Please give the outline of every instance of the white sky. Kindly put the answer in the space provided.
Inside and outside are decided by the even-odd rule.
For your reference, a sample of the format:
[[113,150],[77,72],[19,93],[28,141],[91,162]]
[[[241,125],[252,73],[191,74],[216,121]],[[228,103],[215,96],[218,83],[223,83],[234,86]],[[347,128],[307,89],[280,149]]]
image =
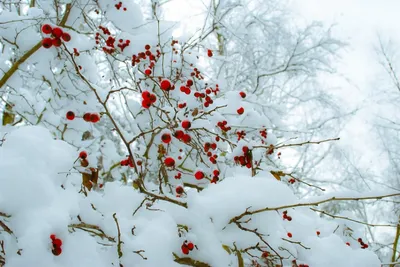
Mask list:
[[[368,97],[373,90],[373,84],[378,85],[379,73],[381,73],[380,67],[377,63],[377,56],[374,51],[374,47],[377,43],[378,33],[385,39],[392,39],[400,45],[400,12],[400,0],[395,0],[290,0],[294,9],[310,20],[316,19],[329,23],[337,23],[337,34],[350,44],[342,59],[342,63],[339,71],[344,74],[349,78],[353,85],[337,80],[335,81],[341,88],[342,95],[351,103],[355,106],[366,98],[368,99],[367,103],[373,103],[373,98]],[[376,159],[376,154],[373,149],[366,149],[366,144],[372,144],[374,139],[370,132],[367,122],[371,122],[374,118],[373,114],[378,110],[366,108],[359,112],[346,129],[342,136],[342,144],[351,146],[353,150],[357,151],[363,155],[363,159],[365,164],[372,162],[378,165]]]

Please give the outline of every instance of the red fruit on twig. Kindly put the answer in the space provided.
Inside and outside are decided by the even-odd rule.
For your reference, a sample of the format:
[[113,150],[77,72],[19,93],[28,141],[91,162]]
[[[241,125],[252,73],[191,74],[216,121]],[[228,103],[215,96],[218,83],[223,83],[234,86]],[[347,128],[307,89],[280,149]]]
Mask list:
[[61,28],[57,27],[53,29],[52,32],[53,36],[57,38],[61,38],[61,37],[63,34],[63,30]]
[[52,38],[52,45],[56,47],[60,47],[62,43],[61,41],[62,40],[58,38],[54,38],[53,40]]
[[81,151],[79,154],[79,158],[84,159],[86,159],[88,155],[86,151]]
[[171,82],[169,80],[165,79],[166,80],[162,80],[160,84],[160,88],[163,90],[170,90],[171,88]]
[[191,252],[194,248],[194,244],[191,242],[190,241],[187,245],[187,247]]
[[184,244],[181,246],[182,253],[186,255],[190,254],[189,253],[189,250],[187,246]]
[[44,38],[42,41],[42,46],[47,49],[52,47],[53,43],[51,38]]
[[100,119],[100,115],[97,113],[92,113],[90,116],[90,121],[93,123],[97,123]]
[[87,122],[91,122],[91,113],[86,113],[83,115],[83,119]]
[[168,157],[164,160],[164,164],[168,167],[173,167],[175,165],[175,161],[172,157]]
[[63,33],[62,35],[62,39],[66,42],[68,42],[72,39],[71,38],[70,34],[66,33]]
[[164,133],[161,137],[162,142],[167,143],[165,144],[169,144],[170,143],[172,139],[170,134],[168,133]]
[[204,174],[202,171],[198,171],[195,173],[195,177],[198,181],[199,180],[203,179],[205,175]]
[[41,29],[44,34],[51,34],[52,32],[52,27],[48,24],[44,24]]
[[191,122],[187,120],[183,120],[185,121],[182,121],[181,126],[185,129],[189,129],[191,126]]
[[66,114],[67,121],[68,120],[74,120],[75,116],[74,112],[70,111],[69,110]]
[[62,251],[61,247],[55,247],[52,251],[52,252],[55,256],[59,256],[62,252]]
[[244,108],[243,107],[239,107],[241,108],[237,109],[237,113],[240,115],[244,113]]

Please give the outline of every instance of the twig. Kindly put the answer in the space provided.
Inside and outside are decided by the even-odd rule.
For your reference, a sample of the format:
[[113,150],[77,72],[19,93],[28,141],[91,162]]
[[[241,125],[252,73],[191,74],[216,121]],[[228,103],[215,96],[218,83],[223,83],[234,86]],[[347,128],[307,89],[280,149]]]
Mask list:
[[311,206],[317,206],[324,203],[334,201],[350,201],[369,200],[373,199],[378,200],[384,198],[392,197],[396,196],[400,196],[400,193],[393,193],[395,194],[391,194],[378,196],[356,197],[358,198],[346,197],[334,197],[326,199],[319,201],[304,203],[299,203],[281,206],[269,208],[267,207],[265,208],[252,211],[248,211],[248,209],[246,209],[246,211],[239,215],[232,218],[229,223],[234,223],[241,219],[242,218],[247,215],[251,215],[267,211],[271,211],[292,208],[296,207]]
[[120,229],[118,221],[116,217],[116,213],[114,213],[113,216],[115,222],[117,227],[118,235],[118,242],[117,247],[119,258],[121,258],[123,256],[122,247],[121,235]]

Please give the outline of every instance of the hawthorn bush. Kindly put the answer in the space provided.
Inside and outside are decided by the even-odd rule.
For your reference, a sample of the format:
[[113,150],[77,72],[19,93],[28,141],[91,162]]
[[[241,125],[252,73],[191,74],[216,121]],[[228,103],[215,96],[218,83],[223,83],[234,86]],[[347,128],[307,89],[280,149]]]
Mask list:
[[332,201],[374,200],[397,195],[392,192],[375,192],[365,195],[344,194],[327,194],[301,201],[295,195],[293,184],[303,181],[278,169],[281,153],[284,148],[334,141],[338,138],[293,143],[281,140],[270,129],[274,127],[265,116],[253,109],[258,97],[237,88],[225,88],[226,80],[216,81],[208,75],[201,62],[216,57],[211,49],[189,43],[185,37],[173,38],[174,24],[159,19],[160,2],[152,1],[152,19],[145,19],[139,5],[129,1],[123,2],[101,0],[64,2],[33,1],[1,4],[0,24],[2,77],[0,81],[3,119],[0,169],[0,266],[181,266],[381,266],[365,239],[362,225],[353,220],[330,221],[320,218],[321,211],[309,207]]

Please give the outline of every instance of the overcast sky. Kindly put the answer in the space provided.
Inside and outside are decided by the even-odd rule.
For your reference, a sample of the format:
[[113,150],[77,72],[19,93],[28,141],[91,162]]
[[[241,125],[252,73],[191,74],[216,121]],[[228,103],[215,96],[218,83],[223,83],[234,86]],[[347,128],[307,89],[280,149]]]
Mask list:
[[400,0],[395,0],[290,0],[293,9],[309,20],[319,20],[329,23],[337,23],[337,35],[348,42],[349,46],[343,56],[339,70],[343,74],[349,79],[349,83],[336,79],[342,93],[354,106],[364,102],[365,108],[355,116],[342,135],[342,144],[351,146],[356,151],[363,155],[364,164],[374,163],[377,165],[375,149],[371,148],[367,154],[366,144],[373,144],[373,137],[370,126],[375,114],[383,112],[382,106],[374,105],[374,91],[377,86],[384,86],[384,83],[380,83],[378,79],[385,78],[377,61],[377,55],[373,49],[378,41],[378,34],[382,36],[385,40],[390,39],[400,45],[400,13]]

